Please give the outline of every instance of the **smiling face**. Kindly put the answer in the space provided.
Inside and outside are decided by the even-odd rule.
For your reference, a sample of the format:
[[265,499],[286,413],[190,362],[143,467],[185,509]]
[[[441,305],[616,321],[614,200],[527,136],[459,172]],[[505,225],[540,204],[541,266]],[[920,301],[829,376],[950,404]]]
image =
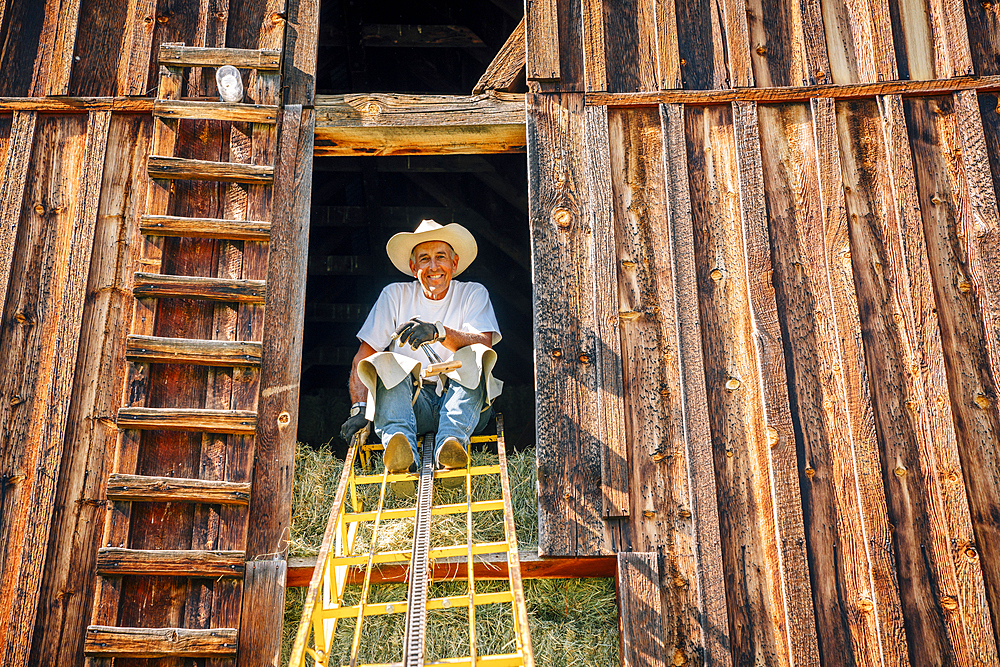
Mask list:
[[417,245],[413,248],[409,265],[413,274],[421,284],[426,297],[432,300],[440,300],[446,295],[453,275],[458,266],[459,258],[450,245],[442,241],[429,241]]

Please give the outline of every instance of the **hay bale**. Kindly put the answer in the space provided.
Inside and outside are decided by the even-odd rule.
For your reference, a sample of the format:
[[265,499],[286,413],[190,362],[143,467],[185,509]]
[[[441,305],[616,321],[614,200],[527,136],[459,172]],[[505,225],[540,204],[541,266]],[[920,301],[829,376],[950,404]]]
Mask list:
[[[557,580],[527,580],[523,583],[536,664],[557,667],[602,667],[620,664],[617,613],[614,584],[611,579],[565,579]],[[328,446],[317,449],[301,445],[297,448],[290,556],[317,555],[344,464]],[[520,550],[537,549],[537,504],[534,449],[528,449],[508,456],[512,501]],[[469,654],[468,610],[464,607],[432,611],[428,616],[427,660]],[[398,660],[402,653],[404,614],[395,614],[365,619],[361,662],[382,663]],[[498,654],[514,651],[510,605],[493,604],[476,607],[479,654]],[[434,516],[430,535],[434,547],[466,543],[465,514]],[[281,664],[286,664],[302,611],[306,589],[289,589],[286,599]],[[379,528],[379,550],[407,550],[412,540],[413,519],[386,520]],[[475,540],[503,540],[502,512],[486,512],[473,515]],[[405,584],[371,586],[368,602],[388,602],[406,599]],[[349,656],[355,626],[351,621],[339,623],[331,655]],[[498,476],[473,477],[473,500],[500,497]],[[431,597],[468,594],[466,581],[432,583]],[[463,502],[465,489],[445,489],[436,484],[434,503]],[[375,507],[380,489],[375,484],[358,487],[365,507]],[[493,465],[498,462],[495,454],[473,448],[473,465]],[[506,581],[476,581],[477,593],[504,589]],[[387,495],[386,507],[410,506],[412,501]],[[345,593],[346,604],[360,595],[360,586],[352,585]],[[359,531],[357,539],[366,545],[371,542],[370,523],[367,529]],[[379,461],[373,473],[381,473]]]

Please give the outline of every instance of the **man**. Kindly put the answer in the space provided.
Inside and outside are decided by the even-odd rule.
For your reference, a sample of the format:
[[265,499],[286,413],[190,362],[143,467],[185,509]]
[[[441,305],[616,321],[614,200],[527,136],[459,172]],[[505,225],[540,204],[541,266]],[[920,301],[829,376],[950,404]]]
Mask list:
[[[441,469],[463,468],[469,463],[468,448],[470,436],[485,426],[491,412],[487,409],[503,387],[491,374],[497,356],[492,347],[502,339],[487,291],[481,284],[453,280],[473,262],[478,251],[475,239],[463,226],[454,223],[443,226],[432,220],[423,220],[415,231],[395,234],[385,248],[394,266],[417,280],[390,284],[382,292],[357,336],[361,343],[352,365],[349,387],[353,404],[350,417],[341,428],[341,436],[348,441],[371,421],[385,448],[384,464],[391,473],[407,472],[418,458],[417,436],[435,430],[434,460]],[[447,379],[420,380],[420,369],[428,360],[420,345],[429,344],[441,358],[461,361],[461,369],[447,373]]]

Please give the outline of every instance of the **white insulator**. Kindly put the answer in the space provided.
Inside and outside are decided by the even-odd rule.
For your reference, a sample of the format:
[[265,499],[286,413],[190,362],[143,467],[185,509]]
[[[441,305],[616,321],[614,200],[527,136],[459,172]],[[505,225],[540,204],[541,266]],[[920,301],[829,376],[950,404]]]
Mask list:
[[242,101],[244,96],[244,89],[242,79],[238,69],[230,65],[225,65],[217,69],[216,74],[216,80],[217,86],[221,99],[225,102],[233,103]]

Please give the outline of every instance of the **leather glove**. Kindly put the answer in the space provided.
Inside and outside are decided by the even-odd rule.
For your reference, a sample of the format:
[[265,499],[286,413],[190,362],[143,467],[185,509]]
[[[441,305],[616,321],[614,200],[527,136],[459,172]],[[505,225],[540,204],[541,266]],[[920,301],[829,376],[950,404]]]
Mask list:
[[417,350],[421,344],[443,341],[446,335],[443,324],[439,322],[434,323],[426,322],[417,318],[413,318],[398,327],[391,338],[398,338],[399,345],[409,344],[413,350]]
[[370,423],[365,416],[366,403],[362,402],[354,403],[351,409],[350,416],[341,427],[340,435],[349,445],[354,437],[360,430],[368,428]]

